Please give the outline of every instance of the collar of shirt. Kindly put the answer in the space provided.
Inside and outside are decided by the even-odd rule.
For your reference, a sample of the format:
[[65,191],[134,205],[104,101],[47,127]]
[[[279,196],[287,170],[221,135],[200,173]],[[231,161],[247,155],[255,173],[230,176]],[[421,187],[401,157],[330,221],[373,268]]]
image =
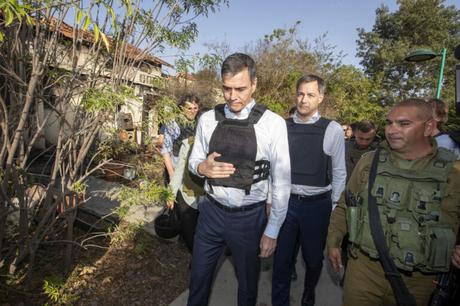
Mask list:
[[315,112],[313,116],[306,121],[301,120],[298,116],[297,111],[296,111],[292,117],[294,122],[298,124],[312,124],[318,121],[320,118],[321,117],[318,111]]
[[225,117],[229,119],[234,119],[243,120],[248,118],[249,114],[254,106],[255,105],[255,101],[253,98],[240,112],[238,115],[230,111],[227,104],[224,106]]
[[417,159],[412,160],[408,160],[403,157],[398,153],[391,149],[387,141],[385,139],[380,145],[391,154],[389,160],[398,167],[405,169],[411,169],[418,170],[426,167],[432,161],[433,157],[435,157],[437,153],[438,149],[436,142],[431,139],[431,148],[430,152],[426,155]]

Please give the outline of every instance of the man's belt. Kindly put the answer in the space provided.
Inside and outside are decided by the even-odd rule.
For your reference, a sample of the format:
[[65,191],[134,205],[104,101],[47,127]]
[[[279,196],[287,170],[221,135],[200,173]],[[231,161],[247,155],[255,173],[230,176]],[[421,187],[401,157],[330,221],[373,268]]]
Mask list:
[[266,201],[257,202],[252,204],[238,207],[231,207],[224,205],[217,201],[208,194],[206,194],[206,196],[211,203],[212,203],[219,208],[225,211],[230,213],[239,212],[249,211],[266,204]]
[[323,193],[314,195],[305,195],[293,194],[291,193],[290,197],[296,199],[300,201],[311,201],[327,199],[331,199],[331,191],[328,191]]

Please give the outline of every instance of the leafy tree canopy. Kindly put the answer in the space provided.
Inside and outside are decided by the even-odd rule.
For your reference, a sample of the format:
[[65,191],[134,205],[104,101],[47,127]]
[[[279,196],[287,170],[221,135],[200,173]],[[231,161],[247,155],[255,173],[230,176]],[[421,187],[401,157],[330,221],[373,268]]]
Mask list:
[[429,48],[439,53],[445,47],[448,51],[444,76],[444,85],[441,97],[449,101],[453,100],[454,86],[454,76],[453,71],[455,64],[455,60],[453,56],[453,49],[460,41],[458,34],[460,30],[460,11],[454,6],[446,6],[443,0],[398,0],[399,8],[396,12],[390,12],[387,6],[383,5],[376,10],[376,18],[375,23],[371,31],[366,31],[362,28],[358,29],[359,36],[357,56],[361,58],[361,64],[364,68],[365,73],[370,77],[380,89],[381,98],[386,100],[390,104],[403,98],[415,96],[434,96],[440,61],[440,58],[416,64],[403,60],[409,52],[421,48]]

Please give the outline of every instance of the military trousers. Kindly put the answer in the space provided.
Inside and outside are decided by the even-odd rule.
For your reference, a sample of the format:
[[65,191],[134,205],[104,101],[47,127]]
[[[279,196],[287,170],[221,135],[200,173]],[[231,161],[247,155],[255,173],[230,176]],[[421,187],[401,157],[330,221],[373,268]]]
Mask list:
[[[379,261],[370,258],[362,252],[358,252],[358,258],[349,258],[345,278],[343,297],[343,306],[388,306],[397,305],[390,283],[384,276],[384,271]],[[401,275],[410,293],[415,297],[417,305],[423,306],[428,305],[431,294],[435,287],[434,282],[436,278],[436,274],[424,274],[420,272],[412,272],[408,273],[404,272]]]

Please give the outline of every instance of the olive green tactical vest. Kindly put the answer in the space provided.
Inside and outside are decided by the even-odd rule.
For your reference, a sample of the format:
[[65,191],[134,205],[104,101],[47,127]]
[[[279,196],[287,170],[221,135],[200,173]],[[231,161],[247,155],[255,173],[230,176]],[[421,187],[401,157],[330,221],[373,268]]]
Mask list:
[[370,145],[365,149],[360,149],[358,148],[355,140],[351,140],[346,142],[346,162],[347,176],[347,180],[351,175],[352,173],[354,168],[360,159],[362,155],[368,152],[373,151],[377,147],[378,143],[373,143]]
[[[379,209],[382,226],[390,253],[398,268],[408,271],[418,270],[424,272],[443,272],[448,271],[451,259],[451,253],[455,244],[455,224],[440,207],[447,184],[447,179],[456,157],[449,151],[439,148],[437,154],[426,168],[421,170],[406,170],[395,167],[389,160],[389,154],[384,149],[380,154],[376,178],[372,192],[375,197]],[[359,195],[358,207],[347,207],[347,221],[352,249],[360,249],[373,258],[378,258],[378,254],[371,236],[368,213],[368,192],[366,187]]]
[[183,176],[182,191],[188,195],[189,196],[198,197],[202,195],[204,195],[204,179],[190,173],[188,169],[188,160],[190,156],[192,150],[191,149],[192,146],[194,141],[194,137],[193,136],[188,138],[188,142],[190,146],[190,149],[187,155],[187,160]]

